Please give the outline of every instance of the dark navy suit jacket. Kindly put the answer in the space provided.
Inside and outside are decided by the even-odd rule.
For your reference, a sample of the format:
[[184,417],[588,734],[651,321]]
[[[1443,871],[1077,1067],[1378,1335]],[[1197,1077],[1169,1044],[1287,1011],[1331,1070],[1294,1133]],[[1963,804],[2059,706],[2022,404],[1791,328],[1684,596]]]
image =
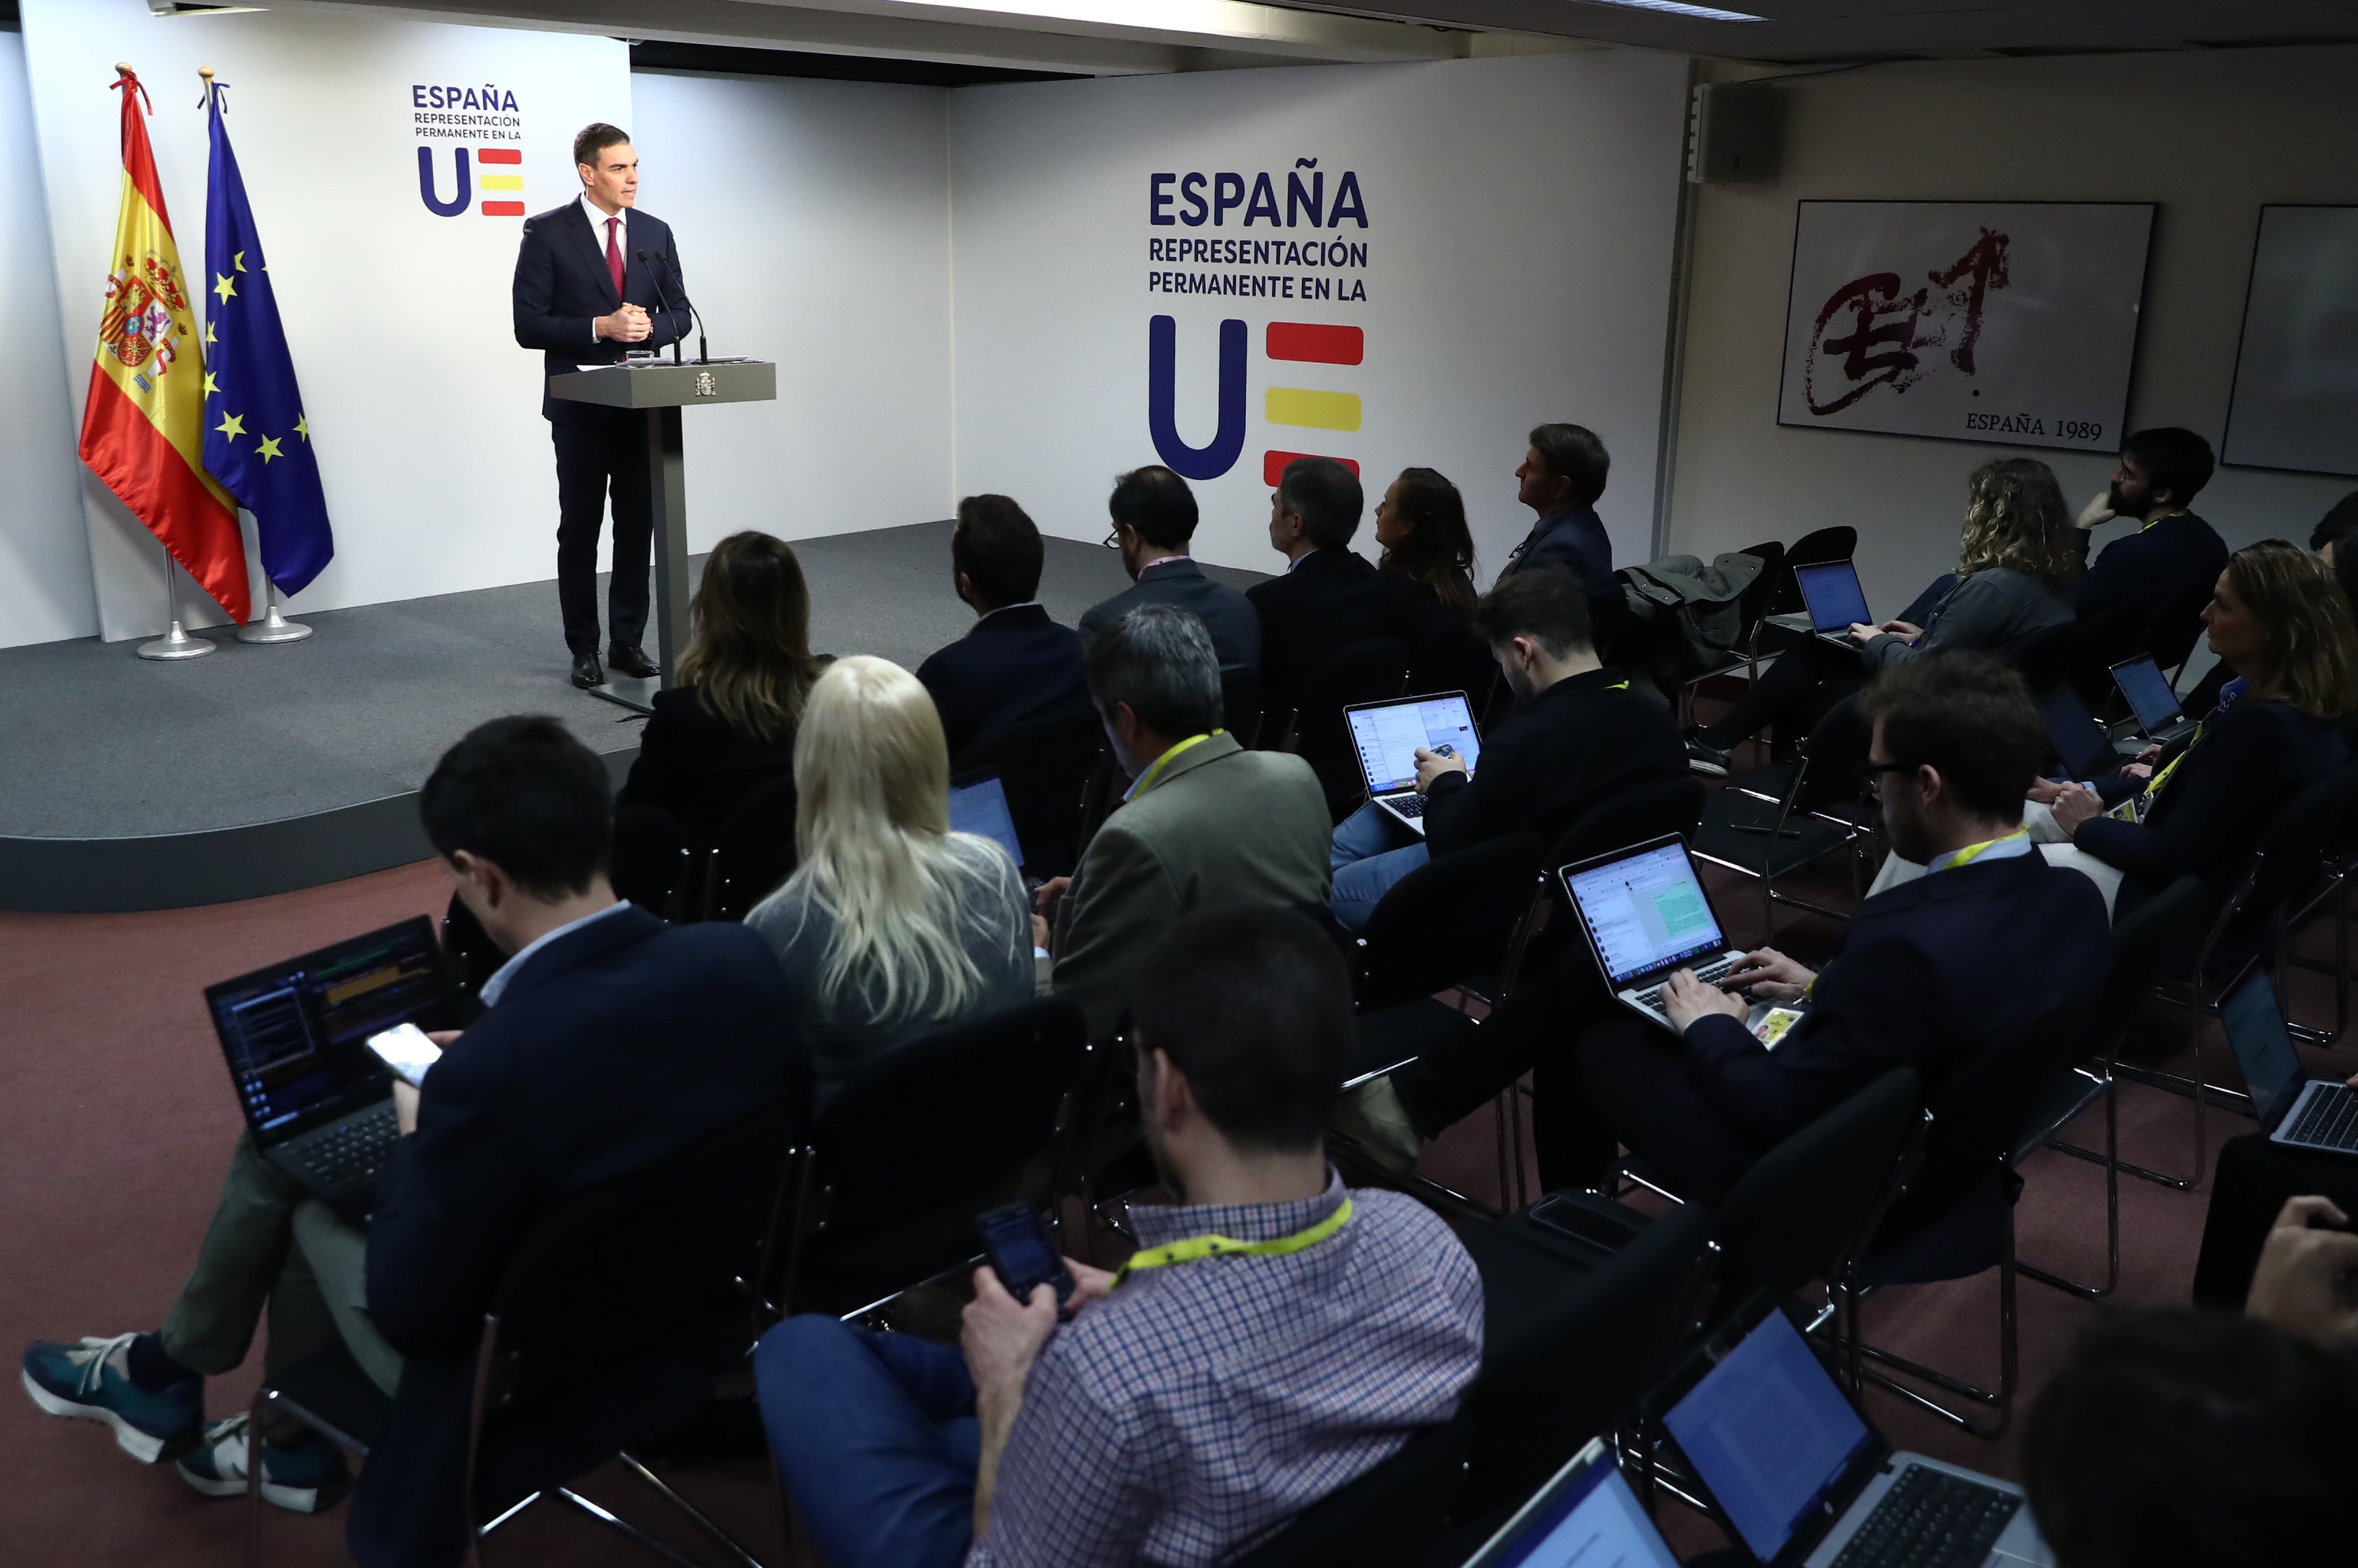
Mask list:
[[2111,956],[2104,901],[2088,877],[2053,866],[2035,852],[2005,860],[1978,860],[1890,888],[1860,904],[1807,1001],[1803,1016],[1771,1054],[1735,1018],[1716,1014],[1698,1020],[1683,1034],[1688,1070],[1703,1094],[1760,1154],[1900,1065],[1914,1067],[1931,1085],[2005,1028],[2077,1000],[2092,1003],[2104,983]]
[[[579,199],[525,220],[513,286],[514,325],[518,346],[544,351],[546,375],[570,372],[579,365],[620,362],[628,350],[664,347],[685,337],[692,322],[669,226],[641,209],[632,208],[621,235],[625,262],[624,287],[618,298],[604,255],[603,234],[592,228]],[[627,301],[648,310],[652,330],[650,338],[633,345],[594,337],[592,322]],[[555,423],[592,423],[610,412],[601,406],[555,398],[545,392],[542,414]],[[640,263],[639,250],[652,253],[653,267]],[[668,308],[658,308],[658,293]]]
[[[2201,516],[2188,513],[2160,518],[2139,531],[2112,541],[2084,570],[2073,596],[2077,611],[2082,620],[2116,604],[2161,601],[2198,584],[2209,585],[2225,568],[2230,553],[2216,531]],[[2081,557],[2084,562],[2092,535],[2075,529]]]
[[[458,1563],[464,1545],[459,1508],[473,1363],[482,1320],[504,1266],[530,1228],[568,1197],[613,1177],[651,1167],[785,1096],[801,1067],[802,1044],[790,1022],[793,1005],[774,955],[754,931],[727,923],[669,928],[649,913],[629,907],[566,935],[535,954],[426,1078],[416,1135],[401,1140],[382,1179],[367,1239],[367,1305],[373,1322],[406,1360],[389,1432],[364,1465],[347,1534],[353,1556],[368,1568]],[[636,1436],[679,1389],[694,1390],[693,1368],[619,1368],[575,1398],[503,1424],[495,1450],[498,1475],[526,1487],[547,1485]]]
[[1572,570],[1592,599],[1614,591],[1610,540],[1599,517],[1591,506],[1582,505],[1541,516],[1498,575],[1503,577],[1523,569],[1550,565],[1561,566]]
[[1261,634],[1261,670],[1266,712],[1280,717],[1297,701],[1303,683],[1347,644],[1372,639],[1415,639],[1443,616],[1437,600],[1405,576],[1380,572],[1372,562],[1347,547],[1316,549],[1300,558],[1292,570],[1253,585],[1246,593],[1260,617]]
[[981,617],[963,637],[931,654],[915,672],[935,700],[953,759],[983,736],[1005,726],[1063,709],[1088,706],[1080,633],[1055,622],[1044,607],[1035,603],[1008,607]]
[[1260,620],[1245,592],[1212,579],[1192,558],[1160,560],[1143,568],[1131,587],[1089,609],[1081,618],[1077,627],[1085,641],[1100,626],[1144,604],[1171,604],[1193,612],[1205,623],[1223,670],[1258,667],[1262,654]]

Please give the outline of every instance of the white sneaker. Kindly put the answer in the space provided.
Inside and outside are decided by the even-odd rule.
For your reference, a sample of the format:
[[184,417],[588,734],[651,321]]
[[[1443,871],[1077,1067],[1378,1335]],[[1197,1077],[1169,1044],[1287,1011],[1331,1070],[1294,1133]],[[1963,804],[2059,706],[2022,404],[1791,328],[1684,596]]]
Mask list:
[[[297,1443],[284,1445],[265,1441],[262,1446],[263,1472],[260,1492],[265,1500],[290,1511],[311,1513],[333,1505],[350,1489],[351,1480],[341,1450],[317,1433],[306,1433]],[[243,1496],[247,1491],[248,1413],[241,1412],[208,1425],[199,1448],[177,1463],[178,1473],[195,1489],[211,1498]]]

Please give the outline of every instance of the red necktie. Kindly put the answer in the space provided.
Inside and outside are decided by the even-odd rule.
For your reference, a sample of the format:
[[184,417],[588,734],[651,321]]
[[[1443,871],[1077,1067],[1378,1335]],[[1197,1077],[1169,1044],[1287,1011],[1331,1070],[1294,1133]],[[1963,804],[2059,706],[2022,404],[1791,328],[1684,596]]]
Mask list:
[[622,294],[625,271],[623,258],[619,247],[618,238],[619,218],[611,216],[605,221],[608,230],[605,259],[619,304]]

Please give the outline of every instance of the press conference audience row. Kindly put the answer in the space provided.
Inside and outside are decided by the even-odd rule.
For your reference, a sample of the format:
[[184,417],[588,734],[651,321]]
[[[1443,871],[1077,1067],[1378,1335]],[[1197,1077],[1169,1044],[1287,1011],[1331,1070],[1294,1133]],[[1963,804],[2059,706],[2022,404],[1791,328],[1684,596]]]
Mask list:
[[[1462,496],[1432,470],[1403,470],[1374,512],[1379,564],[1350,548],[1366,504],[1356,473],[1329,459],[1296,460],[1272,492],[1268,535],[1287,570],[1238,595],[1187,558],[1196,505],[1179,475],[1151,467],[1120,477],[1108,503],[1130,587],[1065,630],[1037,601],[1045,546],[1010,497],[962,501],[951,538],[950,583],[977,624],[918,669],[808,650],[809,595],[792,548],[756,532],[721,541],[694,600],[694,640],[611,814],[602,764],[551,719],[497,719],[455,745],[426,784],[420,809],[462,914],[503,957],[423,1089],[394,1087],[402,1136],[366,1227],[307,1195],[242,1138],[191,1277],[156,1330],[32,1346],[24,1378],[43,1410],[107,1423],[126,1450],[216,1497],[245,1490],[245,1416],[205,1422],[202,1380],[237,1367],[267,1309],[269,1372],[339,1343],[395,1403],[394,1429],[363,1465],[347,1534],[364,1564],[456,1563],[475,1331],[505,1259],[566,1195],[665,1162],[765,1103],[809,1114],[885,1053],[1049,990],[1081,1008],[1091,1040],[1134,1063],[1140,1131],[1167,1203],[1130,1203],[1139,1252],[1117,1273],[1067,1260],[1078,1288],[1062,1314],[1048,1286],[1020,1302],[979,1269],[957,1347],[803,1315],[770,1330],[754,1358],[763,1422],[802,1523],[830,1563],[1212,1562],[1232,1554],[1451,1415],[1482,1360],[1483,1283],[1450,1229],[1407,1196],[1343,1184],[1325,1152],[1330,1124],[1396,1169],[1481,1098],[1536,1070],[1547,1184],[1596,1185],[1624,1148],[1680,1191],[1716,1203],[1761,1155],[1899,1064],[1937,1081],[2011,1025],[2092,1000],[2109,964],[2103,897],[2039,851],[2038,822],[2127,873],[2122,913],[2184,872],[2223,877],[2287,798],[2348,758],[2358,650],[2339,546],[2358,522],[2358,496],[2320,524],[2317,558],[2274,541],[2234,556],[2185,507],[2210,475],[2209,449],[2184,431],[2138,432],[2075,539],[2050,471],[2013,459],[1974,474],[1957,577],[1916,623],[1853,627],[1854,655],[1812,643],[1780,655],[1733,720],[1790,736],[1839,702],[1858,715],[1862,773],[1897,862],[1925,869],[1866,898],[1818,968],[1762,947],[1715,985],[1673,978],[1660,1027],[1613,1001],[1574,942],[1493,1015],[1336,1108],[1354,1028],[1339,941],[1415,866],[1520,830],[1551,837],[1591,806],[1679,779],[1744,737],[1719,727],[1682,739],[1670,708],[1603,660],[1624,614],[1596,512],[1608,460],[1589,431],[1541,425],[1517,475],[1532,531],[1479,597]],[[2032,1417],[2031,1504],[2066,1568],[2135,1562],[2299,1561],[2319,1452],[2344,1453],[2358,1325],[2340,1291],[2358,1195],[2339,1166],[2242,1138],[2223,1150],[2195,1300],[2253,1317],[2123,1320],[2093,1334]],[[1508,702],[1476,769],[1421,752],[1422,839],[1370,805],[1339,825],[1308,762],[1227,731],[1222,676],[1258,672],[1272,714],[1289,710],[1339,647],[1455,628],[1493,662]],[[2029,689],[2003,656],[2070,620],[2184,591],[2198,565],[2217,579],[2203,621],[2230,680],[2194,736],[2082,786],[2041,778],[2048,746]],[[1123,789],[1068,875],[1027,890],[1005,849],[948,825],[953,759],[1010,726],[1059,711],[1094,719]],[[743,920],[666,923],[615,895],[633,830],[708,849],[764,785],[791,790],[792,871]],[[496,1507],[695,1409],[716,1363],[683,1344],[514,1433],[482,1502]],[[2277,1509],[2277,1555],[2184,1555],[2248,1499],[2232,1486],[2137,1521],[2138,1487],[2188,1462],[2190,1433],[2289,1454],[2292,1430],[2313,1450]],[[266,1501],[318,1509],[353,1484],[336,1447],[277,1415],[258,1444]],[[2082,568],[2089,529],[2118,514],[2146,524]],[[1771,1051],[1747,1025],[1765,1000],[1800,1013]],[[2133,795],[2149,802],[2141,823],[2097,815]]]

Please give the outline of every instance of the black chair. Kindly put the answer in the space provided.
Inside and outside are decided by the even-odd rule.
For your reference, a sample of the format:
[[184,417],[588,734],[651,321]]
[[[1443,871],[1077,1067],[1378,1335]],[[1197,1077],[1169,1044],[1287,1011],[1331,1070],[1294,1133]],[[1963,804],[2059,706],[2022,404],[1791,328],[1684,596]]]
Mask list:
[[[1930,1092],[1922,1159],[1902,1183],[1872,1241],[1850,1270],[1843,1292],[1851,1308],[1853,1354],[1995,1412],[1987,1425],[1941,1403],[1882,1371],[1866,1371],[1866,1379],[1977,1436],[1996,1438],[2008,1424],[2018,1378],[2015,1204],[2022,1184],[2017,1168],[2054,1130],[2042,1118],[2079,1058],[2101,1000],[2093,991],[2005,1029],[1951,1070]],[[1995,1390],[1867,1345],[1855,1325],[1862,1293],[1886,1284],[1931,1282],[1974,1277],[1995,1266],[1999,1271],[1999,1383]]]
[[1791,614],[1807,611],[1791,568],[1798,566],[1822,564],[1855,558],[1858,533],[1854,526],[1837,524],[1813,530],[1784,547],[1777,586],[1766,609],[1767,614]]
[[1717,664],[1685,679],[1678,693],[1681,724],[1693,723],[1693,702],[1700,684],[1720,676],[1732,676],[1741,668],[1747,682],[1758,677],[1760,624],[1790,579],[1786,570],[1786,550],[1781,542],[1770,540],[1746,546],[1736,553],[1752,556],[1763,562],[1760,573],[1738,600],[1739,626],[1735,641]]
[[1462,1417],[1414,1435],[1399,1452],[1304,1510],[1264,1541],[1231,1561],[1232,1568],[1322,1568],[1343,1563],[1423,1564],[1431,1562],[1461,1478],[1471,1437],[1469,1423]]
[[[620,1177],[567,1199],[535,1227],[506,1263],[485,1315],[476,1355],[463,1493],[448,1503],[462,1510],[471,1563],[479,1561],[481,1541],[536,1500],[559,1500],[652,1552],[673,1562],[690,1561],[665,1541],[573,1491],[566,1483],[615,1458],[744,1563],[756,1560],[630,1452],[704,1408],[716,1378],[744,1357],[754,1334],[744,1282],[753,1274],[793,1137],[795,1114],[783,1103],[754,1113],[655,1167]],[[340,1345],[269,1380],[257,1391],[248,1417],[249,1557],[259,1563],[263,1503],[257,1444],[270,1412],[284,1412],[363,1455],[383,1438],[393,1405]],[[633,1422],[597,1391],[619,1376],[633,1390]],[[529,1451],[508,1441],[517,1422],[535,1418]]]
[[675,814],[660,806],[636,803],[615,808],[610,880],[618,894],[669,921],[678,921],[691,904],[700,910],[700,890],[694,887],[700,859],[685,826]]
[[1520,920],[1525,916],[1540,860],[1541,842],[1535,835],[1519,832],[1429,860],[1396,883],[1376,905],[1356,944],[1357,1003],[1364,1011],[1429,997],[1478,975],[1498,975]]
[[1472,631],[1470,612],[1461,611],[1446,614],[1412,642],[1406,689],[1417,692],[1464,691],[1471,711],[1478,718],[1483,714],[1499,670],[1489,649]]
[[1455,1512],[1464,1521],[1526,1498],[1591,1438],[1612,1430],[1663,1373],[1703,1287],[1711,1217],[1700,1205],[1688,1205],[1662,1217],[1592,1271],[1563,1287],[1542,1310],[1510,1328],[1493,1319],[1486,1328],[1484,1368],[1461,1406],[1474,1429],[1467,1476]]
[[[1291,722],[1282,728],[1282,748],[1293,750],[1314,767],[1325,789],[1332,813],[1338,821],[1365,799],[1365,782],[1358,769],[1343,711],[1347,706],[1404,696],[1412,647],[1405,639],[1371,639],[1343,646],[1328,662],[1306,678],[1295,695]],[[1277,720],[1272,712],[1265,722]]]
[[2206,581],[2191,584],[2158,609],[2147,632],[2146,649],[2159,668],[2173,673],[2173,683],[2182,673],[2204,626],[2201,616],[2213,596],[2215,582]]
[[1251,750],[1260,744],[1264,706],[1263,687],[1257,668],[1239,666],[1222,670],[1223,726],[1239,745]]
[[2047,691],[2068,677],[2072,669],[2083,633],[2079,623],[2065,622],[2035,633],[2003,655],[2003,661],[2021,674],[2031,692]]
[[[2044,670],[2039,673],[2066,677],[2093,712],[2108,719],[2122,718],[2124,703],[2110,673],[2112,665],[2149,652],[2151,635],[2167,605],[2152,601],[2135,601],[2115,605],[2073,623],[2073,633],[2062,668]],[[2032,687],[2043,691],[2052,679]]]
[[976,1257],[975,1217],[984,1208],[1013,1200],[1046,1205],[1056,1185],[1060,1120],[1085,1063],[1086,1022],[1069,1000],[1047,999],[951,1028],[890,1051],[842,1087],[819,1113],[798,1157],[758,1285],[763,1306],[773,1315],[817,1310],[845,1315]]
[[1730,781],[1728,786],[1710,793],[1692,842],[1695,856],[1759,881],[1768,940],[1774,939],[1776,904],[1787,903],[1836,918],[1848,918],[1848,913],[1781,890],[1778,882],[1836,851],[1850,851],[1854,898],[1859,895],[1861,859],[1877,818],[1864,799],[1864,773],[1869,733],[1854,700],[1838,701],[1817,723],[1792,762],[1775,763]]
[[770,781],[748,792],[730,814],[713,847],[704,873],[703,911],[706,920],[738,921],[790,877],[798,862],[796,819],[799,795],[790,773]]
[[455,990],[471,1006],[479,999],[481,989],[506,961],[475,916],[454,892],[449,900],[441,925],[440,936],[445,963]]
[[1092,708],[1078,707],[1000,729],[969,747],[955,761],[954,774],[961,775],[988,769],[998,772],[1016,835],[1025,852],[1027,873],[1041,880],[1071,873],[1080,858],[1084,795],[1106,752],[1102,724]]

